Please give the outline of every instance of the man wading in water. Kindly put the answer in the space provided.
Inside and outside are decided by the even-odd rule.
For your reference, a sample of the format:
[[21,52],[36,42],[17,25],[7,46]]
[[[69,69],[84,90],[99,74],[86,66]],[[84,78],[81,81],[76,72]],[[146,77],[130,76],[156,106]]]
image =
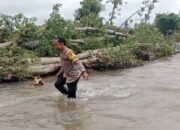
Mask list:
[[[81,76],[82,75],[85,80],[88,80],[88,75],[86,71],[84,66],[83,65],[79,60],[78,56],[74,54],[74,52],[70,49],[66,47],[66,40],[63,38],[60,37],[55,39],[55,47],[60,51],[60,55],[62,66],[61,70],[59,71],[57,75],[58,79],[55,84],[55,86],[61,93],[65,95],[69,98],[76,98],[77,85],[79,80]],[[64,86],[66,83],[68,88],[67,88]]]

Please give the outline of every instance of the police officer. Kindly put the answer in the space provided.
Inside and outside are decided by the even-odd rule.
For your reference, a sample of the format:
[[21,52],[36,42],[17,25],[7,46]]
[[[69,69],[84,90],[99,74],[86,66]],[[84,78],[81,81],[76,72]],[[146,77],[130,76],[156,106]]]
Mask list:
[[[55,39],[55,48],[57,48],[60,52],[60,57],[62,65],[62,67],[60,71],[58,72],[57,76],[58,78],[55,84],[55,86],[62,94],[67,95],[68,98],[76,98],[77,85],[79,80],[81,76],[82,75],[85,80],[88,80],[88,75],[85,69],[85,68],[81,62],[76,54],[70,49],[66,47],[66,41],[64,38],[60,37],[59,37]],[[68,88],[64,87],[64,86],[66,83]]]

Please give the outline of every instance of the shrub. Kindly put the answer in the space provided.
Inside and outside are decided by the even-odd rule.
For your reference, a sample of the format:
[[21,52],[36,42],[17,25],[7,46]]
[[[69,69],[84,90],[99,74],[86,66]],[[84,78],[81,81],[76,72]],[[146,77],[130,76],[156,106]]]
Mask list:
[[24,14],[19,14],[12,16],[1,14],[0,17],[0,27],[1,25],[5,26],[5,29],[3,37],[6,40],[12,39],[19,29],[29,23],[33,23],[37,20],[36,19],[35,17],[31,18],[28,18],[23,15]]
[[135,33],[134,32],[135,38],[135,42],[140,43],[151,43],[155,44],[158,43],[162,43],[164,39],[164,37],[158,29],[152,25],[144,23],[142,23],[136,26],[134,31]]
[[106,63],[104,63],[110,67],[115,68],[125,68],[141,65],[141,61],[140,60],[139,61],[137,57],[132,51],[133,46],[130,46],[126,44],[124,45],[122,45],[115,47],[107,49],[104,49],[104,54],[105,52],[107,56]]
[[77,37],[77,33],[74,30],[74,25],[71,21],[67,21],[59,14],[59,10],[61,6],[60,4],[57,4],[53,6],[53,12],[51,13],[49,18],[43,26],[40,31],[39,41],[40,43],[36,50],[35,50],[39,56],[56,56],[58,55],[58,51],[55,49],[53,44],[55,37],[61,36],[67,39],[67,40],[73,37]]
[[0,51],[0,81],[5,80],[11,80],[13,78],[18,78],[18,80],[19,80],[30,77],[31,75],[31,74],[28,68],[28,59],[32,59],[36,60],[37,58],[33,53],[23,49],[19,47],[16,47],[12,46],[14,47],[1,48]]
[[39,28],[34,24],[36,23],[28,23],[24,26],[20,27],[19,31],[17,33],[17,41],[18,45],[32,51],[36,48],[39,42]]

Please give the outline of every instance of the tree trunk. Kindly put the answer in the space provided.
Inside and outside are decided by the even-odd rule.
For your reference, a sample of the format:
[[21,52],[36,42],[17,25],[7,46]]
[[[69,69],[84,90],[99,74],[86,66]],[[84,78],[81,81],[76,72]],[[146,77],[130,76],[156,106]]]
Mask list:
[[85,44],[85,41],[82,39],[71,39],[70,42],[72,43],[76,43]]
[[[44,58],[39,58],[41,59],[32,64],[32,61],[29,60],[30,65],[29,68],[33,75],[47,75],[53,73],[57,71],[61,68],[61,62],[59,57],[53,57],[47,58],[49,57],[42,57]],[[80,61],[86,66],[92,66],[90,65],[95,64],[100,61],[101,61],[99,55],[100,55],[100,51],[102,50],[99,49],[97,50],[87,51],[80,54],[78,54]]]
[[0,43],[0,48],[3,48],[8,46],[13,45],[13,42],[6,42],[4,43]]
[[[120,27],[122,28],[133,16],[139,13],[142,9],[140,9],[138,10],[131,15],[122,23]],[[151,5],[148,5],[144,7],[142,8],[146,8],[150,6]]]
[[3,38],[4,31],[5,27],[4,26],[0,26],[0,43],[3,42],[4,39]]
[[[103,32],[103,30],[97,28],[89,27],[79,27],[74,29],[77,31],[82,32]],[[125,33],[115,31],[110,29],[105,29],[105,32],[109,34],[109,35],[113,35],[123,37],[129,37],[129,35],[127,34],[123,34]]]
[[61,64],[49,64],[47,65],[31,65],[29,68],[32,74],[35,75],[42,75],[40,76],[44,75],[47,75],[53,73],[57,71],[61,68]]
[[114,3],[111,15],[110,20],[110,25],[112,26],[113,25],[113,21],[115,12],[115,3]]

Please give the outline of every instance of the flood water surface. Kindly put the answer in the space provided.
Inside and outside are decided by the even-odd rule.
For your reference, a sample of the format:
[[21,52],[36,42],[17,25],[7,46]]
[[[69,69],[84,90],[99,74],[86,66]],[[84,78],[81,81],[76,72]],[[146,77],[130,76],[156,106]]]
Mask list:
[[180,55],[177,55],[170,58],[154,62],[141,67],[124,70],[101,72],[94,72],[92,73],[89,81],[85,81],[81,80],[79,84],[78,95],[78,99],[75,101],[69,101],[60,94],[54,87],[55,78],[53,77],[45,79],[45,86],[40,88],[26,88],[26,84],[31,84],[31,81],[22,83],[2,84],[0,86],[0,130],[56,130],[171,130],[179,130],[180,128],[180,82]]

